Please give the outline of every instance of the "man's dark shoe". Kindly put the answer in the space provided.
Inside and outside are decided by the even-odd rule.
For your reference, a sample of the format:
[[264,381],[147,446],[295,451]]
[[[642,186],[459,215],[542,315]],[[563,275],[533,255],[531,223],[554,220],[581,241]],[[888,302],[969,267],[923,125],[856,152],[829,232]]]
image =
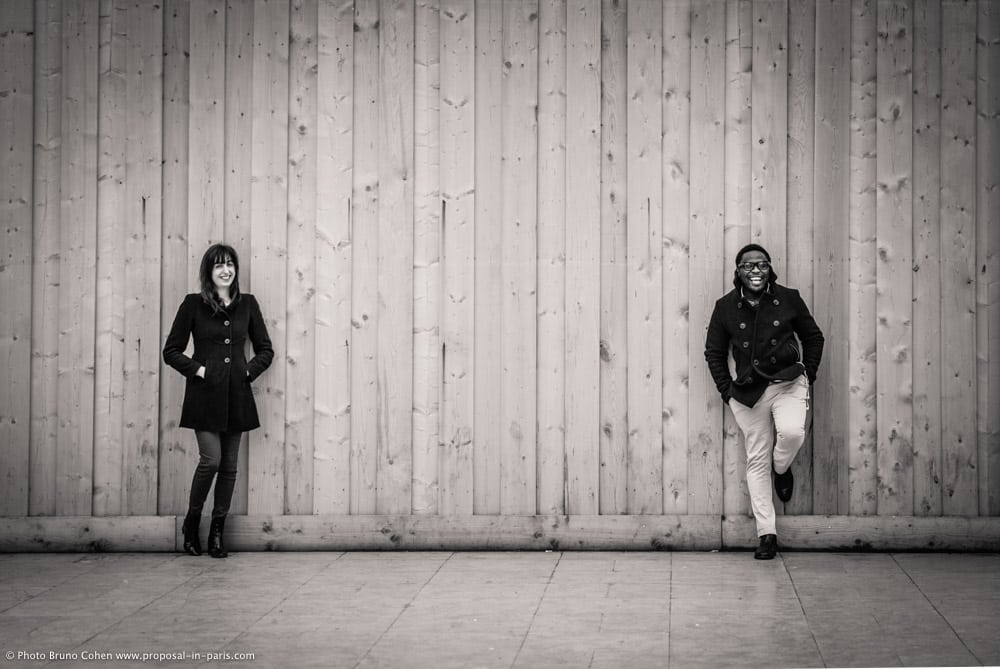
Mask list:
[[754,554],[754,558],[760,560],[771,560],[776,556],[777,548],[777,538],[775,534],[765,534],[760,537],[760,542]]
[[778,498],[783,502],[788,502],[793,494],[794,486],[794,478],[790,466],[785,473],[781,474],[774,472],[774,485]]

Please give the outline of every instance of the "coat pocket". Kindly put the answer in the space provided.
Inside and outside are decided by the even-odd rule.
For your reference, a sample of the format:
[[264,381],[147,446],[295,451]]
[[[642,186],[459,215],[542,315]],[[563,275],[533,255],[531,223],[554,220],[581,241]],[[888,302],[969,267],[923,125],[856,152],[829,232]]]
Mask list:
[[225,365],[217,361],[208,361],[204,363],[206,369],[204,383],[213,386],[218,385],[223,381],[225,372]]

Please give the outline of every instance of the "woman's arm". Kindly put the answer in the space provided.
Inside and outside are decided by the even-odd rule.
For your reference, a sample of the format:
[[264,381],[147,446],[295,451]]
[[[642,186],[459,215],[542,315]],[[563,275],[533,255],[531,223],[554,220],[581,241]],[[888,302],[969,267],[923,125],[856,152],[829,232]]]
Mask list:
[[193,328],[193,312],[190,298],[185,298],[178,310],[166,340],[163,351],[163,358],[166,363],[186,377],[199,376],[204,377],[204,366],[184,354]]
[[271,341],[258,303],[252,295],[246,295],[249,301],[250,313],[248,329],[248,333],[255,355],[247,364],[247,372],[249,380],[253,381],[269,367],[274,355]]

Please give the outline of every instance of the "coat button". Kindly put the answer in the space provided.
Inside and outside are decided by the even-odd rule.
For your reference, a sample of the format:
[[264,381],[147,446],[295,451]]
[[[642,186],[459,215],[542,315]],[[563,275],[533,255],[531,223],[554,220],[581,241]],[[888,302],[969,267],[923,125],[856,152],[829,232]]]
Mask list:
[[224,323],[225,326],[229,326],[230,325],[230,321],[226,320]]
[[777,320],[776,319],[773,323],[774,326],[776,327],[780,325],[780,322]]
[[770,359],[771,363],[776,363],[776,358],[772,356]]
[[744,349],[749,348],[749,342],[743,342],[743,347]]
[[759,365],[759,360],[755,359],[753,361],[753,365]]
[[773,302],[774,305],[777,306],[781,303],[779,301],[778,299],[774,299]]
[[739,327],[741,328],[739,329],[745,329],[746,327],[746,323],[740,323]]
[[230,363],[230,358],[228,357],[227,356],[224,360],[225,363]]
[[226,338],[224,343],[229,344],[231,343],[231,340],[228,338]]
[[[771,341],[771,345],[777,345],[777,341],[776,339],[772,339]],[[228,344],[228,339],[227,342]]]

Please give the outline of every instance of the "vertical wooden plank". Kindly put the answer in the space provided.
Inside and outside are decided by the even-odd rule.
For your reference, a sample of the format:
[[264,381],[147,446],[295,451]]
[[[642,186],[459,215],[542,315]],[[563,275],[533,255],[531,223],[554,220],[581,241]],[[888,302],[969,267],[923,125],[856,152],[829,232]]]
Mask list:
[[768,249],[773,261],[779,270],[787,269],[787,184],[788,38],[788,0],[770,0],[754,3],[753,14],[754,29],[753,42],[754,51],[752,81],[752,182],[751,239]]
[[[442,288],[441,272],[443,195],[441,191],[441,127],[444,122],[441,113],[441,60],[445,51],[442,45],[445,18],[437,0],[418,0],[415,12],[414,79],[414,252],[413,265],[414,298],[413,347],[413,402],[412,423],[413,459],[412,514],[436,514],[438,510],[439,484],[439,450],[443,381],[441,325],[442,301],[448,299]],[[471,457],[471,431],[462,450]],[[471,475],[467,480],[470,504],[467,513],[471,511]],[[447,447],[442,447],[442,456],[452,454]],[[471,23],[470,11],[463,18]],[[465,277],[470,286],[471,273]]]
[[601,193],[601,7],[581,0],[574,0],[566,6],[566,111],[566,285],[565,402],[567,494],[565,513],[595,515],[599,512],[600,433],[600,359]]
[[61,57],[62,13],[59,0],[35,3],[34,30],[34,133],[31,279],[32,291],[31,307],[30,436],[29,463],[30,469],[28,513],[32,515],[55,515],[56,461],[58,425],[58,381],[57,377],[59,318],[59,253],[61,166],[62,65]]
[[376,366],[377,324],[379,174],[378,170],[379,32],[379,11],[377,0],[359,0],[355,3],[354,30],[354,79],[353,210],[351,228],[352,243],[351,318],[352,328],[350,369],[351,389],[351,440],[350,513],[355,514],[373,514],[376,508],[375,488],[377,471],[376,432],[377,425]]
[[[690,266],[689,351],[703,352],[707,328],[715,302],[725,292],[731,265],[724,257],[725,186],[719,175],[725,173],[725,139],[726,3],[717,1],[693,4],[691,34],[691,177]],[[689,390],[688,514],[721,513],[723,503],[722,474],[722,422],[721,402],[702,355],[690,355]]]
[[[739,249],[750,242],[751,172],[752,69],[753,49],[753,0],[727,0],[726,50],[725,207],[724,251],[722,264],[724,279],[724,291],[728,287],[727,272],[734,271],[735,257]],[[746,480],[746,456],[744,438],[728,406],[723,406],[723,467],[724,513],[728,515],[750,515],[750,503]]]
[[[784,272],[790,272],[785,282],[790,285],[792,271],[788,263],[788,165],[789,109],[788,82],[789,65],[788,46],[789,30],[788,3],[784,0],[771,0],[767,2],[755,2],[753,10],[753,46],[754,60],[751,79],[752,98],[754,102],[751,119],[753,141],[751,145],[751,240],[767,247],[775,263]],[[779,514],[784,509],[778,505]]]
[[948,343],[942,347],[942,507],[945,515],[976,515],[979,510],[977,466],[979,462],[976,440],[976,369],[976,123],[976,34],[977,8],[974,2],[963,0],[943,0],[942,5],[942,52],[941,243],[942,341]]
[[[737,251],[751,241],[750,225],[752,166],[751,140],[753,47],[753,0],[727,0],[726,41],[726,162],[725,166],[726,198],[724,241],[726,270],[732,269]],[[726,276],[726,286],[730,282]]]
[[627,7],[627,33],[628,47],[627,68],[628,90],[627,129],[627,253],[628,263],[627,342],[629,366],[628,381],[628,512],[632,514],[661,514],[663,507],[663,430],[662,413],[663,375],[662,258],[663,251],[662,226],[662,63],[663,27],[662,8],[658,3],[634,2]]
[[314,426],[314,513],[343,513],[350,511],[351,462],[351,340],[352,249],[351,230],[353,175],[353,150],[354,12],[353,3],[343,3],[338,0],[321,0],[319,7],[319,44],[317,86],[318,117],[316,250],[315,255],[316,287],[316,376]]
[[[198,273],[202,256],[209,244],[225,241],[225,189],[226,17],[226,0],[209,0],[191,3],[187,9],[190,22],[188,36],[188,101],[190,106],[187,137],[189,144],[187,168],[188,182],[188,212],[185,236],[188,246],[188,292],[198,292]],[[249,253],[244,253],[241,264],[241,289],[251,291],[253,286],[250,280]],[[197,455],[197,447],[192,432],[184,431],[187,452]],[[188,458],[185,466],[189,470],[198,461]],[[237,501],[243,495],[236,493]]]
[[[797,289],[810,309],[814,308],[813,289],[814,243],[814,209],[816,193],[813,177],[815,167],[815,135],[817,123],[817,109],[827,112],[817,105],[818,81],[817,19],[822,10],[822,0],[817,3],[809,1],[788,3],[788,129],[787,152],[787,260],[784,268],[787,284]],[[795,494],[783,509],[786,513],[800,515],[811,513],[813,496],[813,435],[807,432],[806,439],[792,464],[796,485]],[[833,36],[840,43],[839,58],[848,52],[845,36],[849,34],[849,12],[846,23],[841,22]],[[846,191],[843,191],[844,201],[839,204],[844,216],[837,222],[846,242]],[[849,89],[845,92],[838,89],[838,116],[849,101]],[[838,73],[849,86],[849,68],[846,59],[838,63]],[[842,125],[834,127],[833,132],[846,132],[848,119],[845,111]],[[837,166],[838,174],[847,174],[847,156]],[[844,133],[844,151],[849,150]],[[838,9],[847,7],[846,2],[840,2]],[[841,268],[846,272],[846,261]]]
[[124,483],[124,427],[125,335],[126,279],[125,229],[127,222],[126,184],[128,177],[126,161],[129,109],[126,82],[129,66],[128,8],[121,2],[102,0],[101,5],[99,35],[99,139],[97,188],[98,198],[97,263],[95,379],[94,516],[121,515],[126,504],[126,489]]
[[379,128],[378,291],[377,392],[378,448],[377,513],[409,513],[411,506],[412,468],[413,346],[413,251],[414,217],[413,205],[414,135],[413,101],[414,83],[414,0],[381,0],[379,27]]
[[288,68],[289,8],[287,0],[256,0],[254,7],[252,171],[250,255],[252,259],[254,293],[259,303],[274,349],[274,359],[271,367],[255,384],[261,428],[251,432],[248,465],[248,512],[252,514],[281,514],[284,508],[285,417],[287,304],[286,277],[287,252],[288,158]]
[[1000,399],[1000,224],[997,219],[1000,207],[1000,88],[995,84],[1000,78],[1000,8],[994,3],[981,0],[978,4],[977,31],[977,208],[976,213],[977,247],[977,336],[978,418],[980,469],[980,515],[1000,515],[1000,414],[994,408]]
[[496,514],[500,512],[500,455],[501,305],[502,299],[501,240],[502,193],[501,189],[502,115],[501,111],[503,66],[502,39],[502,5],[488,0],[477,0],[475,7],[475,193],[474,398],[474,513],[479,514]]
[[316,242],[316,198],[317,100],[316,73],[318,66],[318,0],[293,0],[290,7],[288,150],[288,203],[287,330],[285,433],[285,512],[289,514],[309,514],[313,513],[314,449],[313,401],[315,380],[315,262],[313,250]]
[[[163,63],[163,134],[161,278],[160,321],[162,330],[169,328],[179,305],[193,283],[189,274],[187,232],[188,209],[189,51],[190,10],[188,0],[168,0],[164,2]],[[189,430],[178,428],[185,384],[183,378],[163,362],[160,358],[160,405],[158,481],[158,513],[163,515],[180,514],[186,511],[191,475],[195,465],[196,446]],[[162,331],[160,341],[161,347],[166,334]]]
[[520,0],[503,4],[502,39],[503,76],[501,87],[502,120],[501,169],[502,208],[501,223],[501,252],[503,291],[501,306],[501,362],[503,371],[500,392],[500,511],[504,514],[532,514],[536,512],[537,380],[537,201],[538,147],[537,139],[538,69],[538,0]]
[[475,346],[479,334],[475,330],[476,307],[475,303],[476,185],[476,126],[475,33],[478,9],[472,0],[450,0],[441,6],[440,119],[440,202],[443,258],[440,305],[442,369],[440,432],[441,449],[438,508],[440,514],[471,514],[474,510],[474,478],[473,439],[475,404]]
[[686,345],[689,340],[688,303],[689,288],[688,283],[689,215],[691,53],[690,22],[691,2],[683,1],[664,4],[662,65],[663,93],[662,127],[663,143],[662,167],[663,193],[662,284],[660,288],[663,314],[662,365],[663,495],[663,512],[670,514],[683,514],[687,511],[688,483],[687,479],[688,401],[688,361],[691,354]]
[[[876,199],[875,190],[876,160],[876,45],[877,37],[875,0],[852,0],[851,107],[851,179],[848,312],[849,370],[848,424],[850,428],[848,448],[849,480],[849,514],[854,515],[874,515],[877,511],[876,498],[876,367],[875,363],[876,313]],[[814,444],[821,444],[821,431],[833,429],[824,412],[816,412],[814,429]],[[831,355],[824,355],[825,362],[820,369],[820,379],[826,377]],[[814,502],[814,511],[820,511],[823,505]]]
[[[224,169],[223,184],[224,240],[235,248],[240,256],[240,290],[254,292],[254,274],[250,243],[251,233],[252,129],[253,47],[253,3],[242,0],[227,0],[225,28],[225,92]],[[248,435],[244,435],[239,454],[237,481],[231,507],[231,513],[246,514],[248,507]]]
[[851,162],[851,77],[850,44],[842,38],[851,29],[851,7],[848,0],[818,0],[816,5],[815,154],[818,158],[812,171],[815,196],[812,218],[815,222],[813,248],[791,248],[792,255],[805,253],[813,258],[815,285],[812,307],[826,342],[812,402],[814,426],[812,512],[829,514],[846,513],[848,488],[847,451],[849,424],[848,396],[849,324],[845,317],[849,301]]
[[79,1],[63,3],[62,147],[59,296],[58,391],[59,422],[56,467],[56,515],[90,515],[92,508],[93,476],[93,454],[96,279],[97,187],[98,41],[99,13],[97,3]]
[[240,0],[227,0],[225,25],[224,174],[224,235],[226,242],[234,247],[241,256],[241,289],[253,290],[252,258],[250,251],[250,218],[252,145],[251,141],[253,112],[252,105],[254,4]]
[[563,514],[565,510],[566,425],[565,416],[566,373],[565,352],[567,287],[572,291],[575,287],[566,283],[566,194],[567,116],[566,85],[567,66],[566,39],[567,6],[565,0],[539,0],[538,143],[538,260],[537,293],[538,308],[537,411],[538,438],[537,453],[537,512],[543,514]]
[[162,4],[156,0],[140,0],[128,4],[126,30],[128,35],[126,88],[128,103],[126,159],[125,214],[124,369],[123,479],[124,483],[123,512],[130,515],[152,515],[157,510],[158,446],[158,382],[160,350],[158,304],[150,297],[160,295],[162,170],[163,88],[163,23]]
[[32,172],[34,44],[34,14],[31,1],[21,0],[0,5],[0,89],[4,94],[0,102],[0,194],[0,311],[4,315],[0,327],[0,376],[6,380],[0,389],[0,442],[6,445],[0,473],[3,489],[0,499],[0,516],[26,516],[28,511],[30,420],[31,344]]
[[909,0],[878,0],[877,106],[878,114],[876,177],[877,191],[876,198],[878,261],[877,265],[878,323],[876,340],[877,348],[878,511],[880,515],[910,515],[913,509],[912,410],[912,110],[912,8]]
[[[819,91],[818,79],[824,75],[820,71],[818,41],[826,37],[816,22],[825,10],[836,8],[837,16],[842,19],[847,2],[835,0],[806,0],[788,4],[788,74],[787,97],[788,104],[787,125],[787,238],[788,256],[784,268],[787,284],[797,289],[809,306],[813,305],[814,202],[818,192],[811,177],[815,166],[815,133],[819,114],[827,112],[816,102]],[[846,54],[849,44],[846,40],[850,26],[841,20],[830,40],[837,43],[837,68],[843,68],[841,52]],[[797,492],[790,505],[799,513],[809,513],[812,504]],[[811,454],[811,444],[806,444],[796,460],[796,466],[805,465]],[[837,73],[849,82],[849,68]],[[806,491],[811,492],[811,481],[802,480]],[[811,474],[809,470],[797,469]]]
[[[189,137],[188,228],[189,264],[195,274],[192,286],[197,284],[197,272],[202,255],[209,245],[224,240],[224,194],[225,118],[226,10],[224,0],[207,0],[193,3],[190,8],[190,27],[189,100],[190,104]],[[243,274],[250,274],[242,266]]]
[[913,219],[914,231],[913,319],[914,450],[914,514],[919,515],[940,515],[942,510],[941,481],[941,297],[940,272],[941,248],[940,225],[941,149],[940,106],[941,82],[941,0],[916,0],[914,7],[914,44],[920,46],[914,49],[913,145],[914,183]]
[[600,446],[599,513],[604,514],[627,513],[627,314],[626,208],[627,204],[627,50],[626,3],[615,0],[603,0],[601,24],[601,196],[600,353]]

